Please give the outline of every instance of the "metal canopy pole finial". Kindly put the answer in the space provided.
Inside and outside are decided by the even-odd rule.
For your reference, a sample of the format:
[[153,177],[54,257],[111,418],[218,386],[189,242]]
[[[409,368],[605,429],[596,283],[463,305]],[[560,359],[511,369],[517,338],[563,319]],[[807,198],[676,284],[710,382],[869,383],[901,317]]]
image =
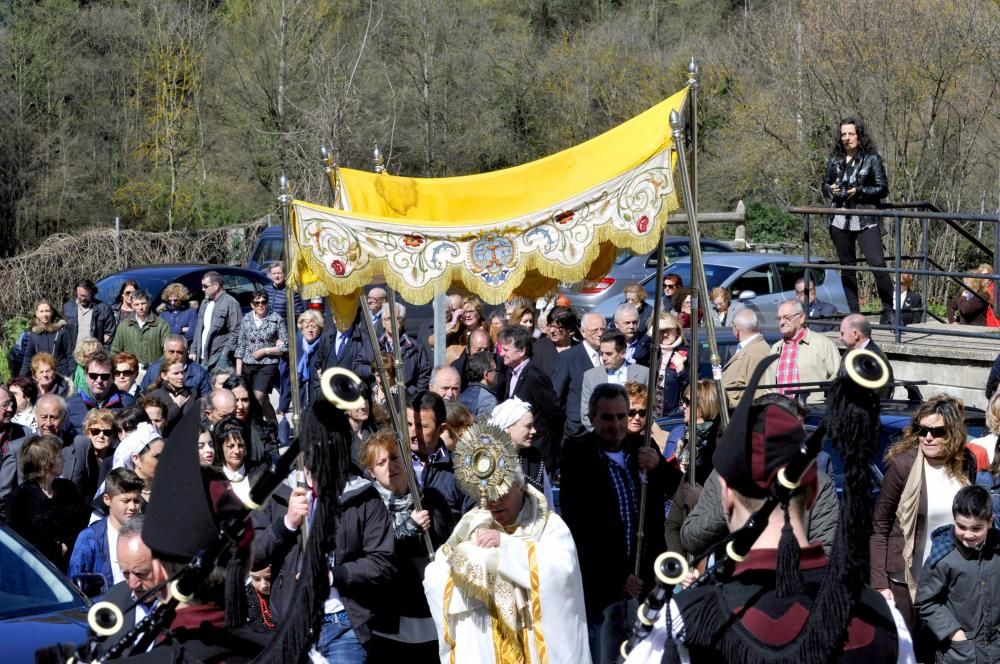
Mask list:
[[[297,432],[301,406],[300,401],[298,372],[294,368],[298,365],[296,342],[296,326],[294,302],[295,292],[289,280],[286,276],[285,284],[286,302],[286,322],[288,330],[288,359],[289,365],[292,369],[289,374],[291,384],[292,428]],[[283,230],[284,258],[285,275],[292,273],[292,255],[291,251],[292,243],[291,205],[293,198],[291,194],[288,178],[282,173],[279,177],[279,191],[278,202],[280,207]]]
[[378,145],[377,141],[374,141],[373,155],[374,171],[377,173],[381,173],[385,171],[384,160],[381,152]]
[[692,86],[697,86],[698,82],[699,74],[699,67],[693,55],[690,60],[688,65],[688,69],[689,79],[688,84]]

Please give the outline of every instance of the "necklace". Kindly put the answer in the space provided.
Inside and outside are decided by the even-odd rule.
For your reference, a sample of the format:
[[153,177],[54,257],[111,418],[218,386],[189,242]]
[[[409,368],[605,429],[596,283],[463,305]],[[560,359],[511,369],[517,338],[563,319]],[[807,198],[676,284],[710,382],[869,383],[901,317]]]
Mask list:
[[266,627],[273,629],[275,626],[271,612],[267,604],[267,600],[254,587],[254,591],[259,601],[261,617]]

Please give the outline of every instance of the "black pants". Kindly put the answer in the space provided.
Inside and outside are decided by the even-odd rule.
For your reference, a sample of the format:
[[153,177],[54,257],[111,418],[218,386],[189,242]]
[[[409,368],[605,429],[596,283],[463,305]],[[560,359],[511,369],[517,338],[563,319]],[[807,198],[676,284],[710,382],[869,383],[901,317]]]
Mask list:
[[[830,225],[829,231],[837,253],[839,263],[846,266],[852,266],[857,264],[856,246],[860,245],[863,256],[870,266],[882,268],[886,266],[879,227],[875,226],[859,231],[841,230]],[[893,288],[891,279],[887,273],[875,273],[875,281],[883,312],[893,310]],[[860,311],[858,301],[857,272],[844,270],[841,275],[848,305],[851,312],[856,313]]]

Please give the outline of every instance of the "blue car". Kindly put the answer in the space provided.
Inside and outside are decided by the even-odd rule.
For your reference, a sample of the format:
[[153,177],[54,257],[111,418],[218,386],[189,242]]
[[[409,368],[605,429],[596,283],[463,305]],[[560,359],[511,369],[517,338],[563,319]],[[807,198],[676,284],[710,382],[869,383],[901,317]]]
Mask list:
[[33,662],[35,653],[40,648],[59,643],[81,643],[87,639],[87,611],[91,603],[89,599],[73,586],[62,573],[31,546],[6,526],[0,525],[0,642],[2,646],[0,657],[4,662]]
[[104,278],[97,282],[98,298],[105,303],[112,304],[118,295],[124,282],[129,279],[136,281],[142,289],[150,294],[150,305],[153,310],[162,303],[162,291],[169,283],[178,282],[185,286],[191,294],[191,301],[200,303],[203,298],[201,279],[205,272],[212,270],[219,272],[222,278],[224,289],[238,301],[244,313],[249,311],[253,293],[270,283],[269,279],[258,271],[226,265],[196,264],[164,264],[135,267]]

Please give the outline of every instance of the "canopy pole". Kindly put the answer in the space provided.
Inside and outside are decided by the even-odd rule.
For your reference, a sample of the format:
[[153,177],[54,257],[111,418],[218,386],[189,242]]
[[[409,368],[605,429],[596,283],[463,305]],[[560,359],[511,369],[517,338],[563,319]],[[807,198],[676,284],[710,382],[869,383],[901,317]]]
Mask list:
[[[417,485],[410,451],[404,441],[408,440],[408,422],[406,414],[406,394],[400,343],[401,337],[398,316],[396,294],[395,290],[387,285],[390,314],[393,361],[395,370],[396,384],[396,396],[400,418],[401,428],[397,431],[404,469],[407,473],[407,479],[413,500],[414,511],[423,511],[421,496]],[[428,531],[422,529],[422,537],[430,559],[434,560],[434,549]],[[419,414],[415,411],[413,417],[418,418]],[[387,403],[392,395],[387,394]]]
[[[663,292],[662,285],[665,262],[665,245],[667,224],[664,222],[660,232],[657,253],[656,281],[658,285],[655,290],[651,329],[649,369],[647,381],[647,397],[646,401],[647,411],[643,433],[643,448],[651,447],[652,425],[657,415],[655,411],[660,359],[660,318],[663,307]],[[636,537],[636,546],[634,566],[634,574],[639,577],[641,570],[641,564],[644,541],[644,519],[648,501],[648,484],[646,472],[640,471],[640,496]]]
[[[295,291],[287,277],[285,283],[286,305],[286,320],[288,339],[288,356],[290,384],[291,384],[292,428],[297,436],[301,408],[299,386],[298,365],[296,337],[296,326],[294,300]],[[278,201],[280,206],[283,229],[283,237],[286,274],[290,273],[292,256],[291,251],[291,236],[292,232],[291,221],[291,206],[292,198],[287,177],[283,173],[279,178],[279,192]]]
[[334,161],[332,151],[325,146],[320,146],[321,157],[320,161],[323,166],[329,188],[330,189],[329,198],[331,208],[336,208],[338,203],[337,167]]

